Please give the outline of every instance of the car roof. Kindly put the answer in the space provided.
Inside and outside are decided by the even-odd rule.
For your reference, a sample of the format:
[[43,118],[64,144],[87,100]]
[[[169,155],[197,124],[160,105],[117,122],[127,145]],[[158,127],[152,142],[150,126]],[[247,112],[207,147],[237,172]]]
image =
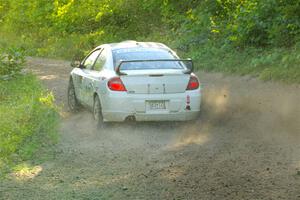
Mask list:
[[125,41],[118,43],[112,43],[99,46],[99,47],[104,46],[109,47],[112,51],[121,49],[136,48],[141,48],[146,49],[144,48],[155,49],[159,49],[170,50],[170,48],[165,45],[161,43],[153,42],[139,42],[131,40],[127,40],[129,41]]

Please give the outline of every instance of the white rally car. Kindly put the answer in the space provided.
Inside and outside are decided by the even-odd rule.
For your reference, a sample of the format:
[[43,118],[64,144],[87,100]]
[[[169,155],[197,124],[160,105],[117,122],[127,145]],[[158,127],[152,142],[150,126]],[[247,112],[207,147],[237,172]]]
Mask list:
[[121,43],[107,44],[99,46],[90,52],[82,62],[73,63],[74,68],[71,73],[68,90],[68,104],[71,111],[76,111],[81,106],[92,108],[94,117],[100,124],[110,121],[123,121],[127,120],[146,121],[183,121],[195,119],[198,115],[200,111],[201,97],[201,92],[200,83],[196,75],[192,72],[193,68],[193,62],[189,59],[183,60],[178,57],[175,52],[163,44],[159,43],[147,42],[126,41]]

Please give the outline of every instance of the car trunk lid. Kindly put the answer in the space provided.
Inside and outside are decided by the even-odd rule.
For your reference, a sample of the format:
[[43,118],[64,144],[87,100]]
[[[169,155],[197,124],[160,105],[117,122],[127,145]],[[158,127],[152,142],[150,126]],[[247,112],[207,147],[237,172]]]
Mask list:
[[185,74],[180,70],[127,70],[125,76],[121,76],[121,79],[127,89],[128,93],[141,94],[162,94],[177,93],[181,93],[185,92],[189,81],[190,76],[189,74]]

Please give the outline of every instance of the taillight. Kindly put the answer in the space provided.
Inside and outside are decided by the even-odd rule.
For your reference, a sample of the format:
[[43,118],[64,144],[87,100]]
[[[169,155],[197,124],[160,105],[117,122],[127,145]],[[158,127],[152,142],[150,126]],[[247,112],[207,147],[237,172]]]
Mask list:
[[109,80],[107,86],[108,84],[109,89],[113,91],[127,91],[121,79],[119,78],[121,77],[115,77]]
[[195,90],[199,88],[200,84],[197,78],[198,77],[196,77],[192,75],[191,76],[186,90]]

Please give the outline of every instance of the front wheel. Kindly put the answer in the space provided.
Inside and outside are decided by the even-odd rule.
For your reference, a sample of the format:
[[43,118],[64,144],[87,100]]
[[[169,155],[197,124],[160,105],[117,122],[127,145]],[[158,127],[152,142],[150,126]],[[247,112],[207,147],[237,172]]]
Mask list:
[[80,107],[80,103],[78,101],[76,96],[75,89],[73,82],[72,78],[71,80],[70,78],[68,89],[68,106],[71,112],[76,112],[78,111]]
[[99,97],[96,95],[94,99],[93,114],[93,115],[98,127],[103,128],[105,124],[104,124],[102,112],[102,109]]

